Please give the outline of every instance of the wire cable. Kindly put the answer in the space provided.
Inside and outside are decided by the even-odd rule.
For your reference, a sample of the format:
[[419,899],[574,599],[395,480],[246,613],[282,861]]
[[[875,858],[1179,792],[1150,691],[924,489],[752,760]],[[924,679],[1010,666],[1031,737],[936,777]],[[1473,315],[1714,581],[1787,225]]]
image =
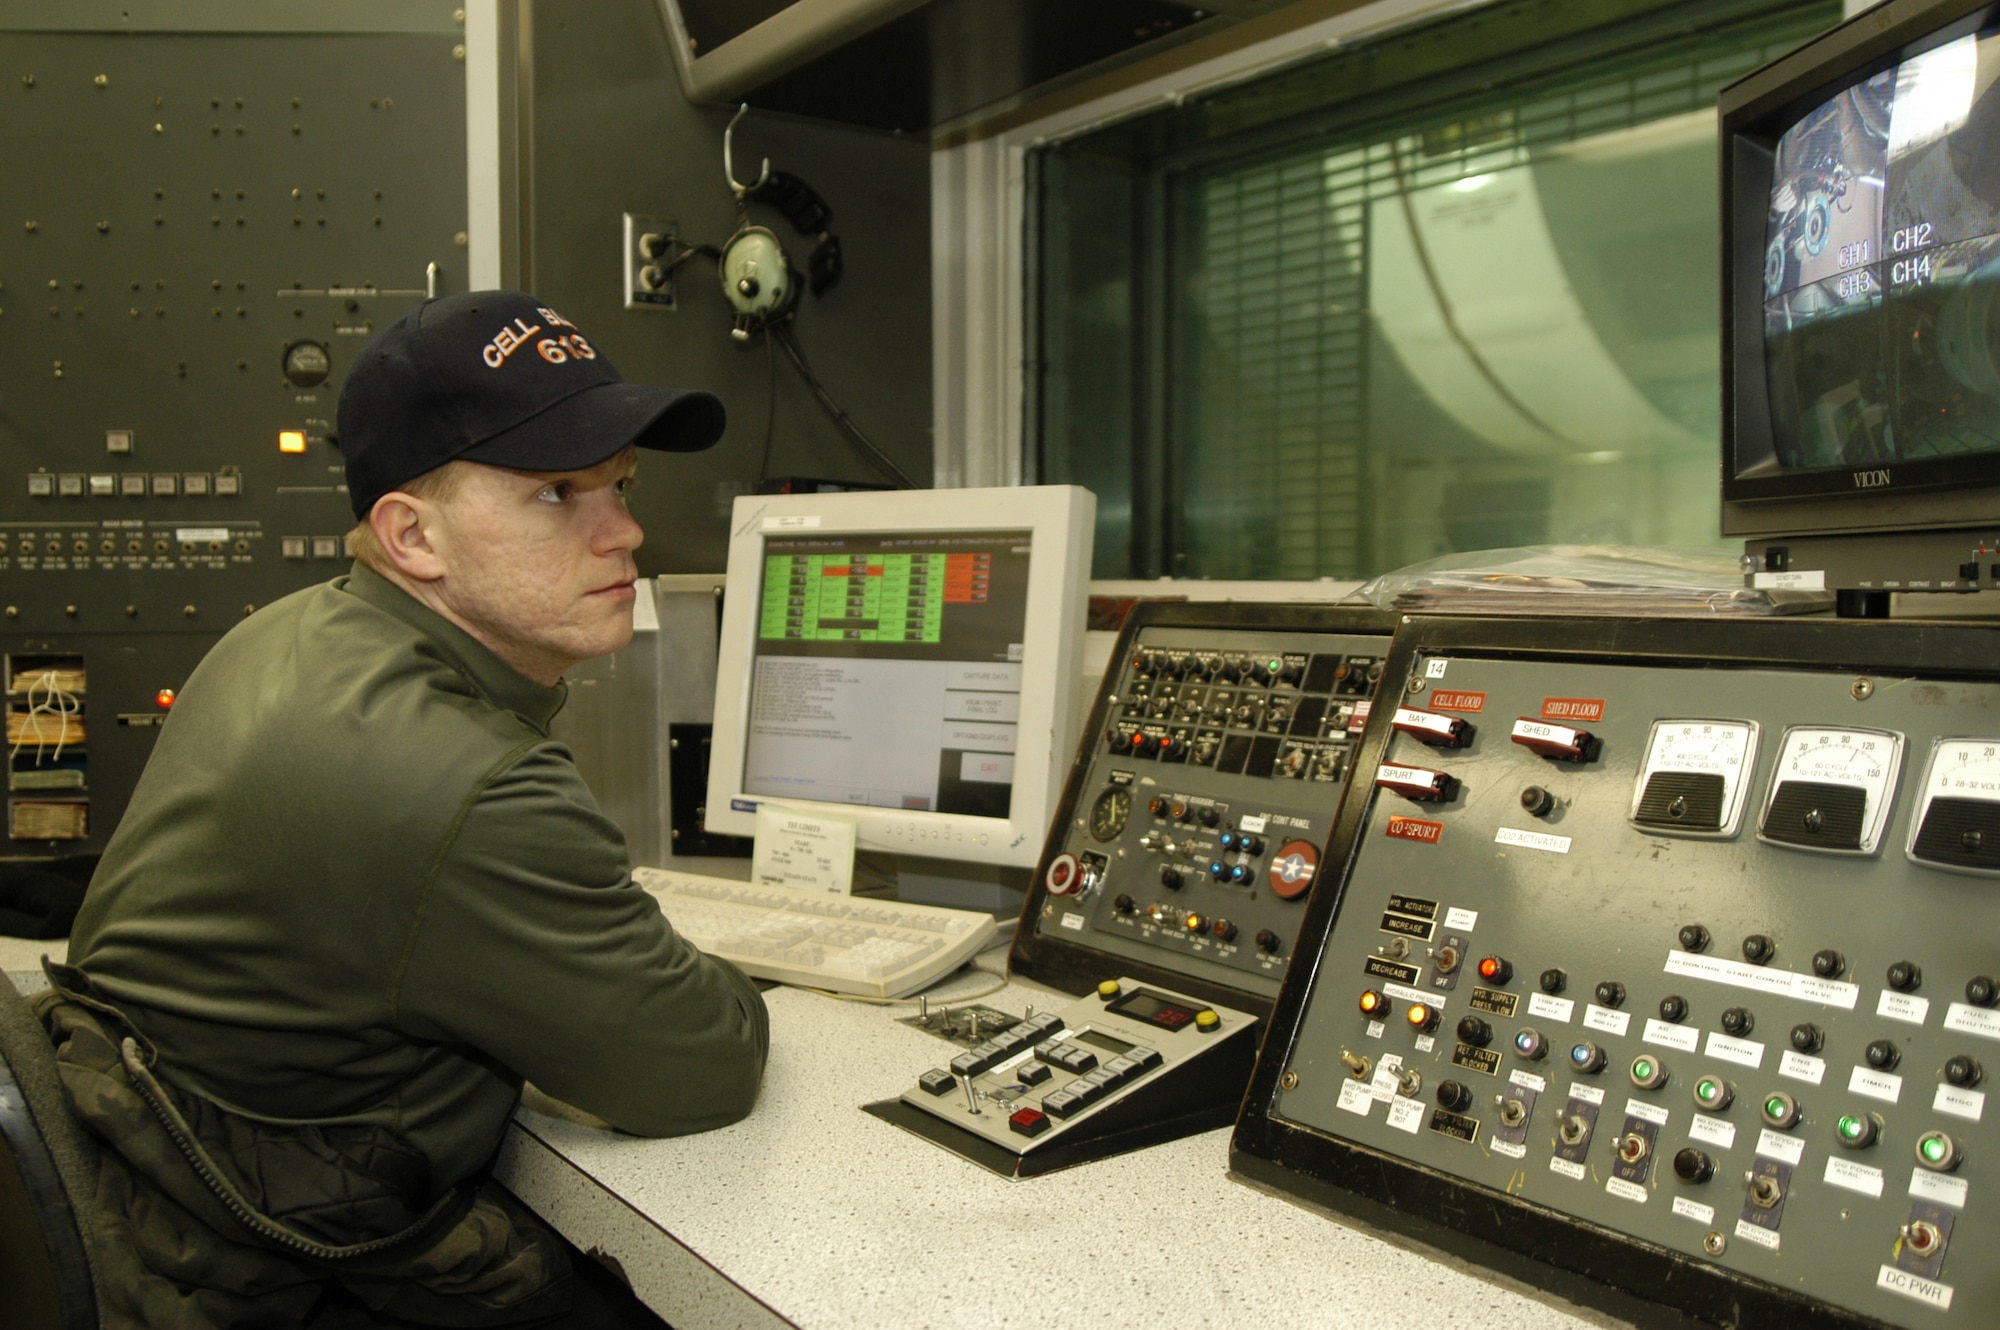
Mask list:
[[831,395],[813,371],[789,326],[777,323],[771,330],[803,379],[835,423],[882,472],[892,477],[902,488],[913,489],[923,488],[868,437]]
[[764,339],[767,355],[768,382],[766,419],[757,474],[757,484],[761,488],[763,482],[768,479],[775,418],[777,379],[777,371],[771,331],[767,326],[764,330]]

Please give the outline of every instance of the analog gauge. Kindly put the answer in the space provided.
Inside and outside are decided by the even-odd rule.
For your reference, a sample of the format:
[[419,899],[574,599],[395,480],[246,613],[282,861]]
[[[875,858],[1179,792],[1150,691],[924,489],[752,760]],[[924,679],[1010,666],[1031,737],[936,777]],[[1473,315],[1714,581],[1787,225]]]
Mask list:
[[1902,755],[1903,735],[1873,730],[1798,726],[1785,730],[1758,829],[1759,839],[1800,848],[1864,855],[1875,853],[1892,808]]
[[1125,827],[1132,805],[1132,794],[1128,788],[1113,786],[1105,789],[1093,804],[1089,817],[1089,829],[1092,836],[1100,842],[1107,842],[1116,838]]
[[1758,725],[1750,721],[1675,719],[1656,721],[1651,730],[1629,817],[1634,823],[1653,831],[1694,836],[1729,837],[1735,834],[1740,823],[1748,779],[1754,763]]
[[1946,738],[1935,741],[1911,821],[1912,828],[1906,852],[1913,861],[1967,873],[2000,874],[2000,739]]

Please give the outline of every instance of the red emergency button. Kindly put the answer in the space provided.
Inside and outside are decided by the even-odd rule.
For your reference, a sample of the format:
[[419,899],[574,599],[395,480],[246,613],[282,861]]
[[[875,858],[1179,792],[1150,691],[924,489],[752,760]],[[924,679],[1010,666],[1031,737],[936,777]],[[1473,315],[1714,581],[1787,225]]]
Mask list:
[[1547,759],[1570,762],[1584,762],[1594,760],[1598,750],[1598,743],[1594,735],[1585,730],[1530,718],[1519,718],[1510,733],[1511,740]]
[[1046,1114],[1040,1110],[1032,1108],[1021,1108],[1009,1117],[1009,1126],[1013,1131],[1032,1138],[1049,1129],[1050,1120]]
[[1056,895],[1067,895],[1076,891],[1082,881],[1078,862],[1074,855],[1065,852],[1057,856],[1051,863],[1045,875],[1045,885],[1050,893]]
[[1451,797],[1456,782],[1449,774],[1429,769],[1383,764],[1378,767],[1376,785],[1418,802],[1443,802]]
[[1393,728],[1431,746],[1449,748],[1461,748],[1469,744],[1474,736],[1475,730],[1471,724],[1457,717],[1408,708],[1396,708],[1392,722]]

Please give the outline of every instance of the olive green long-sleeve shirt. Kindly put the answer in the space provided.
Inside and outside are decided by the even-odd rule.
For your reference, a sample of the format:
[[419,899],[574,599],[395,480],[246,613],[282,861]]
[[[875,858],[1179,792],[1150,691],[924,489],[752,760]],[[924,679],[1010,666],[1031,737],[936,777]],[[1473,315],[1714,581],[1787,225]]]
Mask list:
[[226,636],[188,679],[91,885],[68,954],[159,1048],[166,1073],[240,1113],[283,1122],[372,1123],[396,1129],[428,1156],[437,1193],[480,1170],[496,1147],[524,1080],[638,1135],[670,1135],[727,1125],[750,1111],[764,1065],[769,1031],[761,996],[735,966],[703,954],[671,931],[652,898],[632,882],[621,832],[601,814],[565,748],[546,734],[565,694],[521,677],[465,633],[359,565],[352,574],[265,607]]

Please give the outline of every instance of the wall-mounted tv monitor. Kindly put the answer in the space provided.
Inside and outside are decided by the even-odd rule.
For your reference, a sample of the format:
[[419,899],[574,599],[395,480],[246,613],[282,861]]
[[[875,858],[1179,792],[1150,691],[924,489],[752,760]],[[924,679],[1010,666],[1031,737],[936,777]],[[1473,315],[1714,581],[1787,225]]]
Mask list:
[[749,835],[762,804],[832,814],[855,821],[858,848],[1005,866],[1034,865],[1075,747],[1081,718],[1081,667],[1096,500],[1080,487],[1048,486],[742,497],[735,500],[720,648],[706,825],[712,831]]
[[1950,0],[1899,0],[1859,16],[1724,90],[1720,97],[1724,292],[1722,464],[1723,534],[1765,536],[1906,532],[1970,527],[2000,518],[2000,5]]

